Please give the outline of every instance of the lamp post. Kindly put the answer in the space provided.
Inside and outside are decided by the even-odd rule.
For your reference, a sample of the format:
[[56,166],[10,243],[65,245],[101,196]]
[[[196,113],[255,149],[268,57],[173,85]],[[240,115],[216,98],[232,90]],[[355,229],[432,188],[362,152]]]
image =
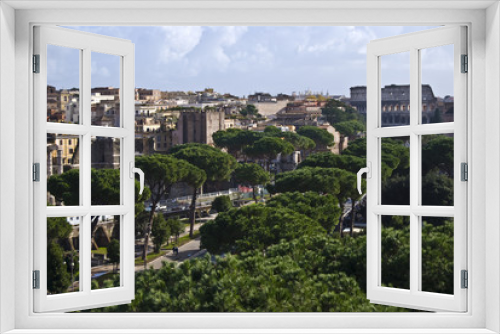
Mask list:
[[71,264],[70,262],[71,268],[71,274],[72,280],[71,278],[72,286],[72,292],[74,292],[74,263],[73,250],[71,253]]
[[74,292],[74,263],[73,252],[71,252],[71,258],[70,263],[68,263],[65,261],[63,261],[64,266],[69,264],[71,268],[71,291]]

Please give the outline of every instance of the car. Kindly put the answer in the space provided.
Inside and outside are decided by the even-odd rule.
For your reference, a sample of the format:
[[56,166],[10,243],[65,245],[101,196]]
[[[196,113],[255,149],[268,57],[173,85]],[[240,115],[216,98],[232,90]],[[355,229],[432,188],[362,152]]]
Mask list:
[[[159,211],[163,209],[166,209],[166,206],[163,207],[158,204],[157,203],[155,211]],[[151,212],[152,210],[152,206],[149,206],[145,208],[146,213],[147,212]]]

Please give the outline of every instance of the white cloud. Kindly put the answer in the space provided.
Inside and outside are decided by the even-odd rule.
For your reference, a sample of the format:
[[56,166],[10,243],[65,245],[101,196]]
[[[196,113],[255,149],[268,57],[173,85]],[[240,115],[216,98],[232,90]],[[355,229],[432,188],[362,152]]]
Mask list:
[[91,73],[93,77],[98,76],[101,78],[106,78],[110,77],[110,71],[107,67],[103,66],[99,66],[94,62],[92,62],[91,67]]
[[161,54],[161,60],[166,63],[179,60],[189,54],[200,42],[203,32],[203,27],[197,26],[187,26],[185,27],[171,26],[160,27],[163,34],[163,41],[161,42],[163,46]]

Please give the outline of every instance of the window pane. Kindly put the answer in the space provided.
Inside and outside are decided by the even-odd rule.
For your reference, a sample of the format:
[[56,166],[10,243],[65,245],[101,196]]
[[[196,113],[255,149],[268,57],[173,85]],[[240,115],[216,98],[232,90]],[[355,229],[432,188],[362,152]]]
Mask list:
[[381,263],[382,267],[381,280],[382,286],[404,289],[409,289],[410,257],[410,218],[407,216],[382,216],[381,243]]
[[120,216],[106,215],[102,216],[91,216],[92,235],[91,256],[92,290],[121,286],[120,281],[120,255],[121,251],[120,240]]
[[447,134],[445,135],[427,135],[421,137],[422,145],[422,205],[445,206],[454,206],[454,139],[453,134]]
[[409,180],[410,166],[410,137],[396,137],[394,138],[381,138],[382,154],[381,174],[382,194],[382,205],[410,205],[410,184]]
[[91,83],[92,87],[91,92],[91,124],[97,126],[120,127],[120,57],[118,56],[92,52],[91,71]]
[[446,45],[442,46],[424,49],[420,50],[421,62],[422,103],[422,124],[432,123],[453,122],[454,118],[454,45]]
[[381,56],[381,101],[381,126],[384,127],[410,125],[410,56],[409,52],[404,52],[395,54]]
[[79,98],[80,94],[80,50],[64,47],[51,45],[47,45],[47,122],[57,122],[79,124],[80,114]]
[[454,284],[453,285],[454,267],[454,222],[453,218],[445,217],[422,217],[422,237],[421,241],[422,245],[422,291],[449,294],[453,294]]
[[109,137],[92,137],[91,142],[91,169],[91,205],[120,205],[121,201],[120,186],[121,177],[120,176],[120,139]]
[[75,206],[80,205],[80,177],[79,173],[80,153],[80,137],[76,135],[59,134],[47,133],[47,204],[50,206]]
[[58,294],[79,291],[79,260],[80,252],[79,237],[80,217],[55,217],[53,218],[47,218],[47,294]]

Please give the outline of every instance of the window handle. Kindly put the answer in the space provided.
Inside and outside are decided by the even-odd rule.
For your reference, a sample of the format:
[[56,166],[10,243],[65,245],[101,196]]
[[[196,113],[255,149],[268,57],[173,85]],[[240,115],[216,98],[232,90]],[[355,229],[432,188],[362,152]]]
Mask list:
[[130,162],[130,178],[134,179],[135,177],[136,172],[139,176],[140,189],[139,194],[142,194],[144,189],[144,172],[139,168],[135,168],[134,163],[135,162]]
[[363,173],[365,173],[367,174],[367,178],[371,178],[371,162],[367,162],[367,167],[363,168],[360,169],[357,173],[357,187],[359,194],[362,194],[361,183],[362,185],[362,179],[361,177]]

